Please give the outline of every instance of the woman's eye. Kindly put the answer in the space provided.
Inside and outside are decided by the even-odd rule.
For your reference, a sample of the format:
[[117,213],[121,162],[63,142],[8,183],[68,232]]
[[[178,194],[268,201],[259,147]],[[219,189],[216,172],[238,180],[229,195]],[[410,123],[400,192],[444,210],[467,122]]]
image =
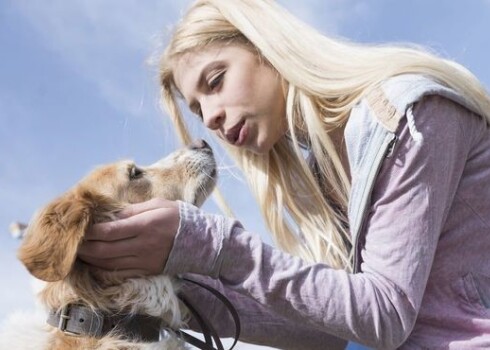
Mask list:
[[130,180],[134,180],[142,177],[144,173],[141,169],[136,166],[133,166],[129,168],[129,174],[128,172],[129,178]]
[[222,71],[217,74],[210,80],[208,84],[211,89],[215,89],[221,82],[224,76],[225,71]]

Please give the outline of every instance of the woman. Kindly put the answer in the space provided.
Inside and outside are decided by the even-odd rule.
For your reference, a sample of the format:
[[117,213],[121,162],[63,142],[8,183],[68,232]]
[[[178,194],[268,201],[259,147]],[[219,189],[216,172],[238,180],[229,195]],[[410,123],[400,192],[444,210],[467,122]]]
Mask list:
[[[490,98],[473,75],[459,65],[415,48],[384,46],[365,46],[324,37],[269,0],[199,0],[191,7],[176,28],[161,60],[162,99],[184,143],[190,140],[177,100],[181,99],[220,140],[244,172],[279,248],[271,248],[233,219],[206,213],[188,204],[156,200],[131,207],[122,220],[94,226],[80,250],[80,258],[99,268],[115,269],[120,276],[165,272],[171,274],[194,274],[219,289],[232,300],[242,319],[242,340],[281,348],[302,349],[344,348],[347,339],[380,349],[409,349],[432,348],[472,349],[490,347],[490,183]],[[233,331],[229,316],[200,291],[187,286],[186,291],[211,316],[221,336],[231,336]]]

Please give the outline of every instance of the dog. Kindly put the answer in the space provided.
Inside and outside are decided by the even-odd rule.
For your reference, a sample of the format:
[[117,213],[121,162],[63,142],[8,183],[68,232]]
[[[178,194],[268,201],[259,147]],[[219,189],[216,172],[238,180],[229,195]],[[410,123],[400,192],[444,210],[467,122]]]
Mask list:
[[211,149],[205,141],[199,140],[187,147],[178,150],[150,166],[142,168],[131,161],[121,161],[96,168],[72,188],[40,210],[29,223],[17,256],[33,276],[47,282],[39,294],[40,301],[48,311],[47,324],[19,328],[17,337],[11,329],[7,334],[9,339],[3,339],[11,349],[63,350],[68,349],[82,350],[90,349],[173,350],[187,349],[186,343],[172,330],[178,330],[186,321],[187,309],[178,297],[179,282],[176,278],[160,275],[120,280],[109,272],[91,271],[85,263],[77,259],[77,249],[84,238],[84,234],[91,224],[117,219],[117,213],[128,205],[156,198],[185,201],[200,207],[215,187],[217,175],[216,163]]

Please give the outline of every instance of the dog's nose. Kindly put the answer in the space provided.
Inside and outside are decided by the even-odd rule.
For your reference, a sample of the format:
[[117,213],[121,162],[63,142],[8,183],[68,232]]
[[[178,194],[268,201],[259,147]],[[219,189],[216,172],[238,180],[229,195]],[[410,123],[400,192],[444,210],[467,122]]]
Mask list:
[[189,146],[189,148],[192,150],[207,149],[211,149],[211,148],[207,142],[202,139],[200,139],[193,141]]

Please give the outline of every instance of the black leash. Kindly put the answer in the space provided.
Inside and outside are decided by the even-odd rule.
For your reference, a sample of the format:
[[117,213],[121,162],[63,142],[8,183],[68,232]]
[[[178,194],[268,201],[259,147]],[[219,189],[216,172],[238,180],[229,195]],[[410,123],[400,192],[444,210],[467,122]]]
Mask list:
[[[208,319],[203,315],[201,315],[185,296],[181,293],[179,293],[178,298],[184,303],[198,323],[205,339],[205,342],[183,331],[179,331],[178,334],[187,342],[203,350],[225,350],[216,331],[211,325]],[[232,350],[237,344],[240,334],[241,325],[238,313],[232,304],[223,294],[211,287],[203,283],[187,278],[182,278],[183,281],[191,283],[205,289],[216,297],[217,299],[221,301],[228,310],[234,321],[235,325],[235,335],[233,345],[227,350]],[[213,339],[216,346],[216,349],[213,345]]]

